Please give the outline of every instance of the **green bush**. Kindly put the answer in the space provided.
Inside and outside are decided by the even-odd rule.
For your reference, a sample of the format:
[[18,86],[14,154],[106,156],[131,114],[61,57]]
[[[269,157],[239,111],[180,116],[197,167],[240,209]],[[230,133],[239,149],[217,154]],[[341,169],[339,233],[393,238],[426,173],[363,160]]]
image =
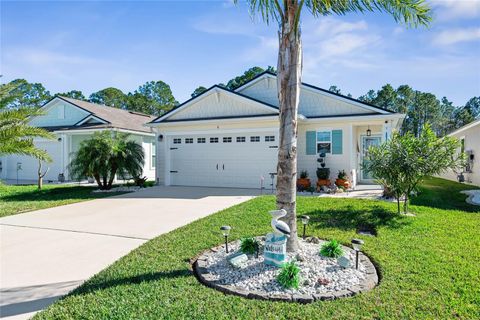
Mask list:
[[245,237],[247,238],[242,238],[241,241],[240,248],[243,253],[248,254],[253,254],[258,251],[259,247],[259,243],[255,238],[251,237]]
[[338,173],[338,174],[337,178],[342,180],[346,180],[347,178],[347,174],[345,170],[340,170]]
[[277,277],[277,281],[285,288],[287,289],[294,288],[298,289],[300,281],[300,268],[296,265],[295,261],[292,261],[288,262],[283,265],[279,274]]
[[339,257],[343,255],[343,251],[341,248],[340,244],[336,240],[332,240],[322,245],[320,252],[321,255],[326,257],[335,258]]
[[302,170],[300,174],[300,178],[303,179],[307,179],[309,175],[307,170]]
[[328,168],[317,168],[316,174],[317,172],[317,178],[322,180],[329,179],[330,173],[330,169]]

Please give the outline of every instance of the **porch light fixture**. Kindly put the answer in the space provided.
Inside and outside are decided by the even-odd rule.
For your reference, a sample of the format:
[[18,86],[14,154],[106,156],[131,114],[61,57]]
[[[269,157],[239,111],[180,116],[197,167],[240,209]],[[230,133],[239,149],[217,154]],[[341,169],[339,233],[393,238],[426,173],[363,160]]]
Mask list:
[[164,138],[162,134],[161,133],[158,137],[158,141],[160,142],[163,141],[163,137]]
[[356,254],[356,268],[358,271],[359,253],[361,250],[361,248],[364,243],[364,241],[360,239],[352,239],[351,242]]
[[230,226],[226,225],[224,226],[223,226],[219,229],[221,230],[223,235],[225,238],[225,243],[226,253],[228,253],[229,252],[228,247],[228,238],[231,228]]
[[300,216],[303,226],[303,235],[302,237],[305,241],[306,235],[306,226],[309,222],[310,218],[308,215],[303,215],[301,216]]
[[60,137],[56,140],[59,142],[63,141],[62,140],[62,138]]
[[371,136],[371,131],[368,125],[368,128],[366,132],[367,134],[367,136]]

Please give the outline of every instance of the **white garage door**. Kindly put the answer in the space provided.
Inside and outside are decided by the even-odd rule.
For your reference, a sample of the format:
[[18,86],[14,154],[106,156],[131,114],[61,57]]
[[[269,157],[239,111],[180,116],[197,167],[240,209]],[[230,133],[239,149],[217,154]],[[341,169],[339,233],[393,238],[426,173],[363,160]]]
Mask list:
[[273,132],[254,132],[247,134],[228,134],[180,136],[172,136],[169,141],[170,149],[170,180],[172,185],[253,188],[261,188],[261,177],[264,177],[263,186],[268,189],[271,183],[270,173],[276,172],[278,144],[278,135]]

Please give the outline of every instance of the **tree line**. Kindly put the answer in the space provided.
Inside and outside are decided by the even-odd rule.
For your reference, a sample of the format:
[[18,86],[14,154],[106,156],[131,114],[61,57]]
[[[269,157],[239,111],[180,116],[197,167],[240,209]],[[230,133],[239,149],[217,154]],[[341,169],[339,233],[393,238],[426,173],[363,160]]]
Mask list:
[[[438,136],[443,136],[462,126],[471,122],[480,117],[480,96],[472,97],[464,105],[456,106],[445,96],[440,98],[431,93],[416,90],[408,85],[401,85],[396,89],[388,83],[378,90],[372,89],[357,99],[390,110],[406,114],[401,130],[402,133],[410,132],[417,137],[421,134],[422,129],[427,123]],[[82,91],[74,90],[56,94],[59,95],[114,107],[158,116],[174,108],[178,103],[173,94],[169,85],[162,80],[145,82],[132,92],[125,93],[117,88],[109,87],[93,93],[86,97]],[[53,95],[40,83],[30,83],[23,79],[18,79],[2,85],[3,90],[7,84],[10,89],[8,103],[2,103],[4,108],[11,109],[22,107],[38,108],[51,99]],[[238,88],[259,74],[265,71],[276,73],[276,69],[270,66],[263,68],[256,66],[247,70],[242,74],[231,79],[226,84],[221,83],[217,84],[231,90]],[[207,87],[199,86],[190,95],[194,97],[206,91]],[[328,90],[338,94],[342,94],[342,90],[333,84]],[[348,98],[353,96],[348,93],[344,93]]]

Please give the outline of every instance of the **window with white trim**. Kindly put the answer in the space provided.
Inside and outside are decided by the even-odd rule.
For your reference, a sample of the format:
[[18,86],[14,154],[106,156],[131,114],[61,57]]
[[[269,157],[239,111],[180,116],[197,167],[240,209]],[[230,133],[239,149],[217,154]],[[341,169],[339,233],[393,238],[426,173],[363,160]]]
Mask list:
[[210,139],[210,143],[218,143],[219,142],[219,138],[217,137],[211,137]]
[[181,144],[182,139],[180,138],[174,138],[173,141],[174,144]]
[[317,145],[317,153],[331,153],[331,148],[332,144],[331,137],[331,131],[317,131],[316,135]]
[[151,144],[151,168],[154,169],[156,165],[156,146],[154,140],[153,140]]
[[236,137],[236,142],[241,143],[246,142],[246,137],[242,136],[243,137]]
[[206,138],[197,138],[197,143],[206,143]]
[[250,138],[250,142],[260,142],[260,136],[251,136]]
[[232,141],[232,137],[223,137],[223,143],[231,143]]
[[193,138],[185,138],[185,143],[188,144],[193,144]]
[[275,140],[275,136],[265,136],[265,142],[274,142]]

